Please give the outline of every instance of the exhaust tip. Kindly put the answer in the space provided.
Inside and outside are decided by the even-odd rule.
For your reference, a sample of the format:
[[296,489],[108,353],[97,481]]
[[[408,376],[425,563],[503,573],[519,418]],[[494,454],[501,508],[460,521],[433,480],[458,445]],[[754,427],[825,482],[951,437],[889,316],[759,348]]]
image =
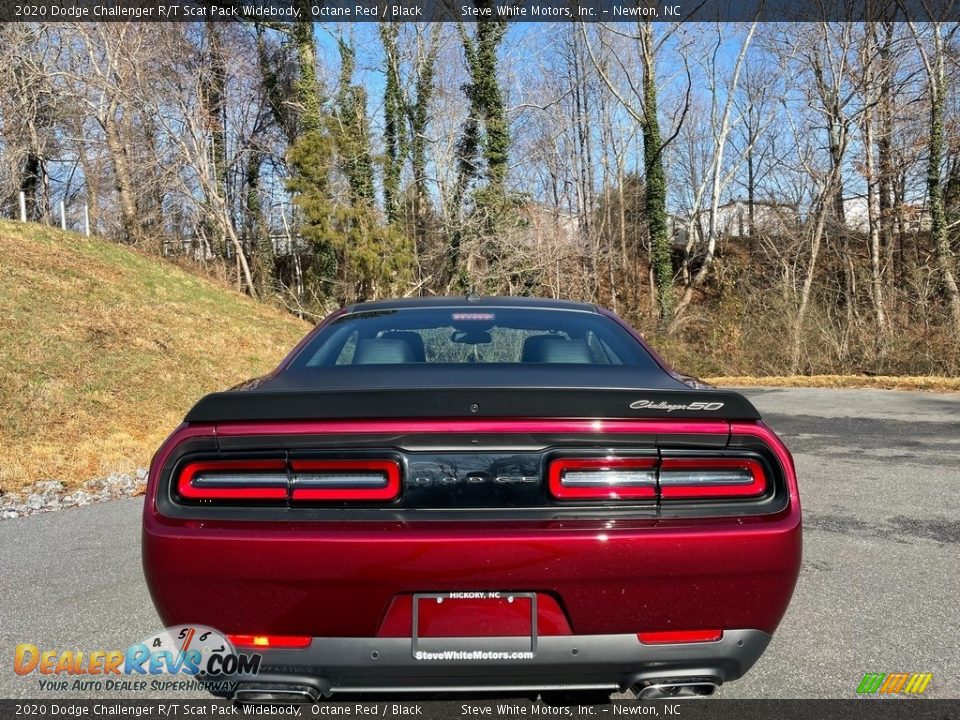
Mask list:
[[314,703],[318,701],[321,694],[318,689],[307,685],[291,685],[271,684],[267,685],[249,684],[243,684],[235,690],[233,698],[234,702],[240,705],[285,705],[303,703]]
[[634,686],[634,691],[638,699],[648,700],[671,699],[689,699],[709,697],[716,693],[720,683],[716,678],[686,677],[649,678]]

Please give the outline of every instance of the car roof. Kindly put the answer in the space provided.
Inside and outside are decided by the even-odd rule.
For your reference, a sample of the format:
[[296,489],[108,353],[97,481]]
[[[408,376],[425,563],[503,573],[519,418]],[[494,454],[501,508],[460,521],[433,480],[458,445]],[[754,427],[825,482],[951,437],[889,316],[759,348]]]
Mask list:
[[527,297],[492,296],[488,297],[471,295],[467,296],[432,297],[392,299],[353,304],[344,308],[347,313],[402,309],[457,307],[475,307],[532,308],[597,312],[597,306],[587,303],[574,301]]

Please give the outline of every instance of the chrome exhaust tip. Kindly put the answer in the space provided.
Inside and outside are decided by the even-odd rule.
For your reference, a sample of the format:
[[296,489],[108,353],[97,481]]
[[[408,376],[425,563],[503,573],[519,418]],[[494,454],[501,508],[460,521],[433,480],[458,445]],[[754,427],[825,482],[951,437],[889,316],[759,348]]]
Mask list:
[[649,700],[672,699],[688,699],[708,697],[716,693],[720,683],[716,678],[708,677],[665,677],[661,678],[649,678],[639,684],[635,685],[633,689],[638,699]]
[[256,684],[241,684],[235,691],[233,698],[234,702],[239,705],[285,705],[301,703],[316,703],[320,698],[321,694],[319,690],[308,685]]

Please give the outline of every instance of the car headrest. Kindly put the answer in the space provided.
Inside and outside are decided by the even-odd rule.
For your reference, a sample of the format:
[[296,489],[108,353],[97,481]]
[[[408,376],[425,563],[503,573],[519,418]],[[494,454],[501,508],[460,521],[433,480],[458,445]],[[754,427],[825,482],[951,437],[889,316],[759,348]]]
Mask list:
[[411,331],[388,331],[379,335],[379,339],[389,339],[400,340],[406,342],[413,352],[413,356],[414,362],[426,362],[425,345],[422,337],[419,333]]
[[561,338],[547,338],[539,344],[538,355],[532,362],[589,364],[592,362],[591,355],[585,341],[577,340],[569,340]]
[[403,339],[390,339],[376,338],[374,339],[362,339],[358,341],[353,359],[353,364],[401,364],[414,362],[414,353],[410,346]]
[[542,354],[541,347],[544,342],[550,340],[558,339],[557,335],[542,334],[544,335],[534,335],[526,338],[523,343],[521,355],[521,362],[542,362],[541,358]]

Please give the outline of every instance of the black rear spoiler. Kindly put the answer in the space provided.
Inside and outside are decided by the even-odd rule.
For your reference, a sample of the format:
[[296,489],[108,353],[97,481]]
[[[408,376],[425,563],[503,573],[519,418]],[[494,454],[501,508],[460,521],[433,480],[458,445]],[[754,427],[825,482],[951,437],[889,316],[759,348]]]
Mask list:
[[185,416],[187,422],[273,421],[321,419],[441,418],[462,417],[612,418],[618,419],[685,418],[728,420],[757,420],[760,416],[752,404],[739,393],[723,390],[654,390],[613,388],[529,388],[525,387],[443,388],[420,388],[395,389],[249,390],[213,393],[202,398]]

